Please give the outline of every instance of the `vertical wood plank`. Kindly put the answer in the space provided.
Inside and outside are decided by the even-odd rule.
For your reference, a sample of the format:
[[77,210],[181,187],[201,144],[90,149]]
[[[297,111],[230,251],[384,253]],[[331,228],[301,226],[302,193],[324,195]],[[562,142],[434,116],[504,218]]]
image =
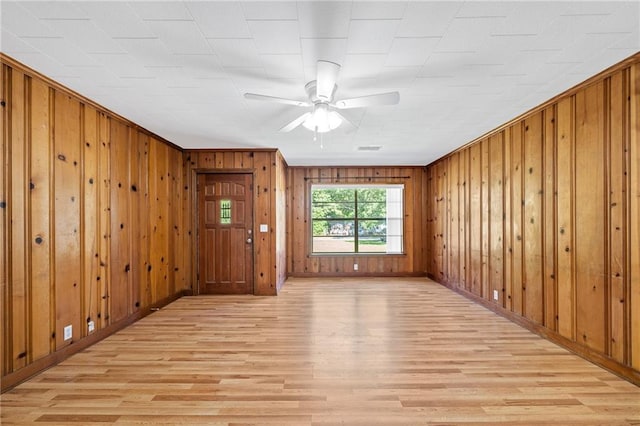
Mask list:
[[[504,244],[503,237],[503,213],[503,132],[498,133],[489,138],[490,151],[489,160],[489,205],[487,211],[487,215],[489,222],[489,227],[488,231],[490,242],[489,252],[490,260],[489,264],[488,289],[489,290],[487,298],[501,305],[504,297],[503,288],[503,276],[504,272],[503,259]],[[496,301],[493,294],[497,290],[498,298]]]
[[542,223],[543,219],[542,204],[543,197],[542,170],[543,160],[542,156],[543,152],[542,144],[543,136],[542,113],[539,112],[524,120],[524,177],[523,198],[524,202],[523,209],[523,253],[524,269],[523,274],[524,278],[523,293],[523,314],[528,318],[538,324],[542,324],[544,320],[543,309],[544,304],[543,283],[543,246],[542,242],[543,234]]
[[[136,212],[132,210],[132,219],[136,216],[138,229],[137,233],[138,241],[137,249],[138,253],[137,269],[138,273],[136,274],[139,287],[134,299],[132,300],[136,309],[136,302],[145,307],[151,305],[150,273],[149,269],[150,265],[149,240],[149,213],[150,209],[149,192],[149,136],[143,132],[138,131],[137,144],[137,162],[138,166],[137,181],[137,192],[139,199],[139,208]],[[183,244],[182,246],[187,256],[189,244]]]
[[625,162],[625,150],[628,146],[627,131],[629,125],[628,92],[629,84],[627,71],[615,73],[610,80],[610,93],[608,109],[610,126],[609,149],[610,166],[609,170],[610,190],[609,207],[610,211],[609,218],[609,254],[608,265],[610,284],[609,288],[610,324],[608,350],[611,357],[622,363],[625,361],[625,305],[628,301],[625,295],[625,280],[627,275],[625,253],[625,221],[626,199],[625,176],[627,169]]
[[604,103],[604,86],[601,81],[577,93],[575,103],[576,125],[576,141],[580,148],[576,149],[575,194],[576,205],[575,212],[576,304],[577,337],[579,342],[599,351],[603,352],[605,348],[605,267],[604,263],[605,253],[605,180],[604,159],[606,155],[603,141],[604,131],[603,107]]
[[[269,152],[260,152],[256,151],[254,154],[254,188],[256,189],[254,197],[255,201],[254,207],[255,217],[254,230],[256,231],[254,241],[255,276],[254,283],[254,294],[267,295],[276,295],[276,288],[272,278],[272,236],[273,230],[270,225],[272,213],[271,192],[271,161]],[[260,228],[260,224],[265,224],[269,227],[268,232],[259,232]],[[330,265],[324,265],[325,270],[330,270]]]
[[640,113],[640,64],[635,63],[630,70],[630,131],[629,160],[629,202],[628,217],[629,241],[627,245],[629,252],[629,272],[630,276],[627,282],[630,286],[629,292],[630,296],[630,336],[629,334],[631,366],[640,371],[640,246]]
[[481,166],[482,146],[483,140],[478,143],[473,145],[469,148],[470,158],[469,162],[470,166],[469,185],[469,240],[470,245],[469,260],[470,258],[469,267],[470,267],[469,276],[468,290],[481,297],[482,285],[482,217],[481,213],[482,207],[482,173]]
[[29,177],[29,167],[28,163],[29,149],[27,143],[28,133],[26,127],[28,118],[27,103],[28,89],[25,75],[21,71],[13,70],[10,75],[10,102],[11,110],[9,123],[10,127],[10,158],[11,166],[9,211],[10,221],[9,237],[10,245],[9,249],[10,275],[9,286],[11,350],[11,356],[12,372],[26,366],[27,357],[28,309],[27,305],[29,280],[28,271],[29,254],[27,249],[28,229],[27,213],[29,209],[28,199]]
[[112,119],[110,124],[111,150],[111,269],[110,309],[108,318],[111,324],[127,317],[129,309],[131,260],[130,231],[131,224],[130,215],[130,180],[129,176],[130,144],[128,127],[118,120]]
[[140,139],[141,133],[136,128],[128,127],[127,129],[129,146],[128,147],[129,153],[128,154],[130,166],[128,187],[124,189],[128,194],[129,199],[128,208],[128,213],[129,221],[127,234],[129,242],[130,258],[128,278],[127,315],[138,311],[141,304],[140,300],[142,265],[141,249],[143,232],[140,222],[140,212],[144,210],[144,198],[141,189],[141,180],[146,172],[142,163],[142,156],[140,150]]
[[494,236],[490,232],[489,226],[490,220],[489,214],[490,205],[489,168],[489,155],[490,143],[489,139],[485,138],[480,142],[481,154],[481,191],[480,208],[481,242],[480,246],[481,252],[481,281],[480,296],[488,300],[492,298],[492,295],[489,295],[489,279],[490,257],[490,250],[491,240]]
[[99,199],[98,203],[99,207],[99,260],[100,258],[99,281],[100,304],[97,316],[99,323],[95,325],[98,328],[105,328],[109,323],[109,307],[110,303],[109,298],[111,283],[111,179],[111,165],[110,118],[101,112],[98,117],[99,134],[98,157],[99,161],[98,168],[98,178],[99,186],[98,193]]
[[523,256],[523,239],[524,235],[523,222],[523,207],[524,203],[523,192],[523,168],[522,123],[520,122],[511,126],[511,226],[512,237],[511,274],[512,284],[511,305],[512,311],[519,314],[523,314],[523,289],[524,285]]
[[502,306],[511,312],[513,308],[512,302],[513,284],[512,274],[513,260],[512,208],[512,180],[511,175],[512,171],[511,160],[511,139],[512,129],[508,128],[503,131],[504,139],[503,149],[504,153],[503,169],[504,177],[504,200],[503,204],[504,208],[504,246],[503,250],[504,268],[504,289]]
[[[54,150],[55,202],[54,206],[55,216],[55,273],[56,351],[81,337],[81,274],[80,251],[81,247],[79,226],[81,222],[80,213],[81,200],[80,195],[81,171],[80,158],[81,137],[80,128],[80,105],[78,101],[67,94],[55,92],[55,139]],[[72,339],[64,341],[64,327],[72,325]]]
[[557,192],[555,187],[556,167],[555,161],[556,157],[556,128],[555,105],[544,110],[544,123],[543,168],[544,172],[543,205],[543,251],[544,257],[543,262],[544,266],[543,279],[544,302],[543,309],[545,314],[544,325],[551,330],[557,331],[557,297],[555,260],[557,256],[556,235],[556,198]]
[[574,121],[574,97],[562,99],[557,105],[557,121],[558,130],[556,187],[557,191],[557,231],[556,235],[558,248],[557,265],[557,278],[558,305],[557,310],[558,332],[563,336],[570,339],[575,339],[574,315],[575,303],[575,292],[573,246],[573,237],[574,233],[573,224],[574,160],[573,162],[575,144]]
[[468,223],[468,179],[469,149],[460,150],[459,173],[459,177],[461,184],[459,187],[459,223],[460,229],[459,233],[460,243],[460,252],[459,259],[460,269],[459,273],[460,281],[459,289],[467,289],[469,280],[468,278],[469,264]]
[[459,189],[460,185],[459,172],[459,154],[455,153],[450,157],[449,166],[450,198],[450,214],[449,219],[450,223],[449,230],[450,228],[449,243],[449,267],[450,281],[451,285],[458,286],[460,278],[459,274],[460,270],[460,242],[459,237],[460,233],[459,216],[460,205],[459,200]]
[[149,140],[149,167],[150,223],[151,285],[151,301],[155,302],[168,296],[168,245],[168,221],[166,207],[167,203],[168,183],[166,178],[167,172],[167,146],[153,138]]
[[0,99],[3,103],[1,110],[2,117],[0,121],[0,321],[0,372],[3,377],[11,371],[9,351],[10,345],[8,341],[10,333],[9,326],[9,285],[10,275],[8,258],[10,245],[9,241],[8,216],[7,212],[10,202],[8,187],[11,174],[10,151],[10,128],[9,124],[10,119],[9,108],[10,103],[9,94],[11,69],[0,62]]
[[98,156],[99,150],[98,135],[99,129],[98,124],[99,116],[97,110],[90,106],[83,105],[83,144],[82,179],[81,190],[83,194],[82,226],[83,234],[83,279],[84,291],[82,323],[83,327],[82,336],[89,334],[87,322],[92,321],[97,325],[97,314],[99,310],[100,297],[99,278],[100,271],[99,254],[100,237],[98,232],[99,228],[99,185],[98,174],[99,160]]
[[31,273],[30,324],[38,324],[31,328],[31,352],[28,356],[28,361],[32,362],[49,354],[51,350],[51,291],[52,287],[51,276],[51,229],[50,224],[52,220],[51,210],[51,152],[52,144],[50,118],[50,91],[48,86],[39,80],[33,79],[31,83],[30,114],[31,155],[30,200],[30,213]]

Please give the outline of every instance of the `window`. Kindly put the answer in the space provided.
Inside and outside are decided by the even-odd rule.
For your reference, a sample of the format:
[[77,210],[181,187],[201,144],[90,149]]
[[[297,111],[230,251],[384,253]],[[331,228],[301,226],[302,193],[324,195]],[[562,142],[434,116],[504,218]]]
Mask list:
[[374,253],[399,254],[403,252],[403,193],[404,185],[335,185],[313,184],[311,187],[312,253]]

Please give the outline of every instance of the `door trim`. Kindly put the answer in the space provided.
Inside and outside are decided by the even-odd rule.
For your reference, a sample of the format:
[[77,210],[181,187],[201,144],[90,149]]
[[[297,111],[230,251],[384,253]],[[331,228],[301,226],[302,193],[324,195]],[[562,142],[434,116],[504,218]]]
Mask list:
[[[251,186],[253,187],[255,180],[255,169],[224,169],[196,168],[192,170],[191,182],[192,194],[191,200],[192,206],[192,228],[194,231],[191,241],[191,257],[193,260],[192,265],[191,278],[193,285],[193,295],[200,295],[200,282],[198,278],[199,268],[199,230],[198,189],[197,184],[199,175],[210,174],[246,174],[251,175]],[[253,263],[252,289],[251,294],[256,295],[256,276],[255,245],[252,244],[251,260]],[[255,234],[255,191],[252,191],[253,195],[252,203],[253,207],[251,213],[251,221]]]

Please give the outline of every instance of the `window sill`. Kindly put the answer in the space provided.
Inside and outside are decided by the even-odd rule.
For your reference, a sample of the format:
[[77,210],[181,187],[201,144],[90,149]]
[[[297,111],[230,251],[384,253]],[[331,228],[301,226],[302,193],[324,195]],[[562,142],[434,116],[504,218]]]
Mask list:
[[404,257],[408,254],[404,253],[345,253],[310,253],[307,257]]

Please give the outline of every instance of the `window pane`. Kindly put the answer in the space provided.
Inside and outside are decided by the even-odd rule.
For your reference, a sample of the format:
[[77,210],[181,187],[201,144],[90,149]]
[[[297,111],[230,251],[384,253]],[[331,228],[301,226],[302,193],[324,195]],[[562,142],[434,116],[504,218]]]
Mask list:
[[231,200],[220,200],[220,224],[230,224],[231,222]]
[[314,203],[312,207],[312,218],[317,219],[344,218],[355,218],[355,206],[353,202],[347,203],[325,202]]
[[353,253],[355,249],[354,241],[355,243],[354,236],[313,236],[313,252],[318,253]]
[[377,218],[375,219],[384,218],[387,216],[387,210],[385,202],[362,202],[358,199],[358,218]]
[[336,220],[313,220],[313,236],[354,236],[354,221]]
[[317,188],[312,190],[312,203],[325,202],[353,202],[355,199],[355,192],[353,189],[325,188]]
[[357,190],[358,201],[370,201],[385,202],[386,198],[386,188],[362,188]]

